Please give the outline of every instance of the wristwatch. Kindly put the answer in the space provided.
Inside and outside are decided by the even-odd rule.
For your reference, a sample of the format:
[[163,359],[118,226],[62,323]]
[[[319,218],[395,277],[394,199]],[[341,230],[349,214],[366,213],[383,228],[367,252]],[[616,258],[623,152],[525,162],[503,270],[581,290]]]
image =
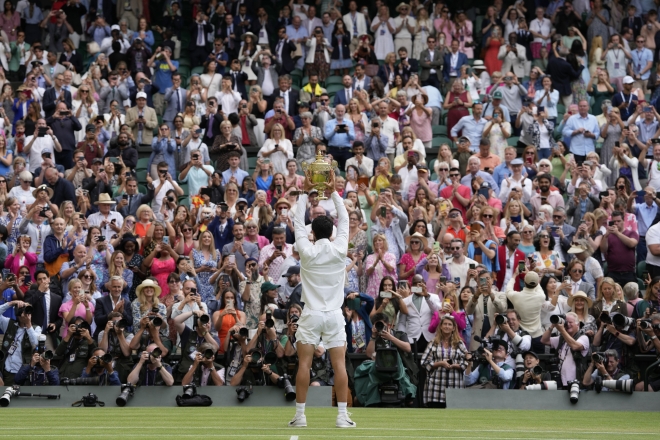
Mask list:
[[155,371],[160,372],[160,371],[163,367],[161,366],[163,365],[159,366],[155,369]]
[[655,335],[654,335],[649,339],[654,340],[659,338]]

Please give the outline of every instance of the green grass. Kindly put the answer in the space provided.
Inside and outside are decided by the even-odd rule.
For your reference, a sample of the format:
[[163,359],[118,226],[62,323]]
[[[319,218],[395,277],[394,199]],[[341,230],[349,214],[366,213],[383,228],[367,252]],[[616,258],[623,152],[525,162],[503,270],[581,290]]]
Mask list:
[[304,440],[357,438],[368,439],[475,439],[479,438],[516,440],[529,439],[658,439],[657,413],[574,411],[445,410],[400,409],[372,409],[356,408],[351,411],[358,428],[340,430],[334,427],[337,408],[310,408],[306,410],[308,428],[287,429],[286,424],[293,414],[294,408],[231,407],[185,408],[129,408],[91,408],[43,409],[7,408],[0,410],[0,438],[68,438],[103,439],[150,438],[212,438]]

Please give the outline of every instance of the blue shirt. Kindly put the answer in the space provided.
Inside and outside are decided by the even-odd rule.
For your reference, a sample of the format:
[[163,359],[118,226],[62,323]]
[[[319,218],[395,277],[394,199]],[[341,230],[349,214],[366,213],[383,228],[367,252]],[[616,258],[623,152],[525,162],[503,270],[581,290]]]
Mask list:
[[101,45],[104,38],[111,36],[111,30],[110,26],[99,27],[93,24],[88,31],[88,33],[99,46]]
[[435,107],[442,108],[443,98],[439,90],[433,86],[425,86],[421,88],[426,92],[428,98],[428,102],[426,105],[429,107]]
[[500,183],[499,185],[489,173],[484,171],[478,171],[474,176],[469,172],[464,176],[462,177],[461,181],[461,185],[466,186],[472,190],[471,182],[474,177],[481,177],[484,181],[489,183],[495,192],[495,194],[499,194],[499,189]]
[[[570,151],[573,155],[585,156],[589,153],[595,151],[595,143],[600,135],[600,129],[595,116],[588,114],[584,118],[577,114],[572,116],[568,119],[562,132],[563,136],[571,138]],[[579,128],[583,128],[587,131],[590,131],[594,136],[594,138],[586,137],[582,133],[572,136],[572,133]]]
[[458,137],[458,132],[462,130],[462,136],[468,137],[471,143],[470,147],[470,151],[474,153],[479,152],[479,145],[485,125],[488,121],[482,117],[477,121],[472,115],[468,115],[461,118],[451,131],[451,137]]
[[26,20],[26,24],[39,24],[44,19],[42,11],[39,7],[35,5],[33,11],[33,13],[30,17],[30,10],[29,6],[24,9],[22,13],[22,18]]
[[[154,68],[153,83],[159,87],[159,93],[164,94],[167,88],[173,87],[172,78],[172,71],[171,71],[168,63],[163,61],[156,61],[154,64]],[[175,67],[178,71],[179,63],[180,62],[171,60],[171,62]]]
[[[653,63],[653,52],[646,48],[640,49],[642,50],[637,49],[631,50],[631,58],[632,68],[635,75],[639,75],[649,62]],[[641,74],[641,80],[646,80],[650,78],[651,69],[649,69],[643,74]]]
[[328,142],[328,146],[346,148],[351,148],[353,140],[355,139],[355,134],[353,122],[349,119],[345,118],[340,122],[348,127],[348,133],[337,133],[334,131],[338,121],[335,119],[329,120],[325,125],[324,137]]
[[225,185],[229,182],[231,177],[234,176],[236,180],[239,187],[242,185],[243,179],[249,175],[248,173],[243,170],[239,168],[234,172],[229,168],[222,173],[223,181],[222,179],[222,184]]
[[658,211],[658,205],[653,201],[651,207],[646,203],[633,205],[633,211],[637,217],[638,225],[638,232],[640,236],[645,236],[648,230],[652,225]]

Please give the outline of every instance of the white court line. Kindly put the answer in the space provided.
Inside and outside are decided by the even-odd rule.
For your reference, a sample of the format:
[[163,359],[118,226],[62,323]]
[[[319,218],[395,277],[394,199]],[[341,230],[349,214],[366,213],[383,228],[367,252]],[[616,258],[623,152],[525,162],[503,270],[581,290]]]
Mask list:
[[290,440],[298,440],[298,436],[292,436],[291,435]]

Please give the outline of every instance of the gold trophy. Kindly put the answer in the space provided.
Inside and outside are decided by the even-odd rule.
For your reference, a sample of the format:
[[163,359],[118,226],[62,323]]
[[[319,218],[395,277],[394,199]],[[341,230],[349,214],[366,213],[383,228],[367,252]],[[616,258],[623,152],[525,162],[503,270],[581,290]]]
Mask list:
[[333,160],[334,161],[329,162],[322,153],[317,153],[315,161],[311,163],[303,162],[302,167],[303,171],[312,183],[314,187],[319,193],[318,197],[321,201],[328,199],[324,195],[324,191],[327,189],[331,189],[329,184],[331,171],[337,167],[337,162]]

